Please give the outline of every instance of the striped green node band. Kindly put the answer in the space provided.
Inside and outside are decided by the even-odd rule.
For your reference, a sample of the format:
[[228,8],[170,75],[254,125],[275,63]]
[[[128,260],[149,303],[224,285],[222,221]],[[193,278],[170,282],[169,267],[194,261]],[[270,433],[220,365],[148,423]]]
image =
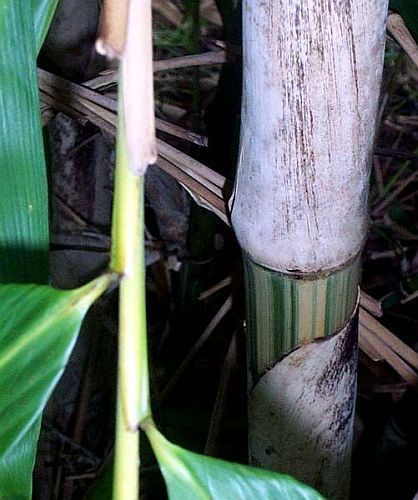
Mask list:
[[332,335],[340,331],[350,318],[356,306],[361,270],[361,260],[359,256],[344,267],[331,272],[316,275],[286,274],[266,268],[254,262],[248,255],[244,255],[244,261],[246,285],[247,331],[247,346],[250,371],[254,382],[283,356],[299,346],[324,337]]

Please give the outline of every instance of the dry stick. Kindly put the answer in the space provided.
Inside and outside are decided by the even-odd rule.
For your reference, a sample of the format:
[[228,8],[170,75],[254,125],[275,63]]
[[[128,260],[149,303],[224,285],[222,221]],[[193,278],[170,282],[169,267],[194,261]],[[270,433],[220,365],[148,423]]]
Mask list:
[[222,197],[222,189],[224,189],[226,182],[225,177],[224,177],[208,167],[193,158],[170,145],[160,140],[157,140],[159,155],[177,165],[181,165],[186,173],[203,184],[205,181],[210,182],[213,186],[214,192],[220,197]]
[[180,27],[183,22],[183,15],[179,8],[172,1],[166,0],[154,0],[152,3],[152,8],[168,21],[176,27]]
[[416,390],[418,390],[418,373],[414,370],[401,358],[376,335],[375,335],[360,325],[359,336],[360,341],[366,337],[368,342],[376,352],[380,354],[387,363],[410,385]]
[[418,177],[418,169],[411,174],[395,189],[372,210],[372,217],[378,217],[385,208],[398,197],[401,192],[411,183]]
[[50,94],[41,89],[40,93],[42,101],[59,110],[62,111],[70,116],[76,117],[86,121],[90,121],[98,127],[113,136],[116,134],[116,116],[107,110],[85,99],[78,96],[74,97],[63,95],[56,97],[54,91]]
[[216,455],[218,448],[221,423],[225,414],[228,397],[232,376],[236,368],[237,360],[237,333],[234,332],[231,339],[223,365],[216,399],[211,419],[204,452],[207,455]]
[[200,9],[200,16],[218,27],[222,27],[222,20],[218,10],[216,4],[213,0],[201,0]]
[[[378,200],[383,199],[385,194],[385,189],[380,159],[377,155],[374,158],[373,165],[376,181],[378,192]],[[389,226],[391,225],[389,214],[385,213],[384,216],[385,223]],[[389,162],[386,160],[386,164]]]
[[[117,112],[118,102],[95,91],[52,74],[38,68],[40,90],[50,95],[57,95],[56,100],[58,103],[58,94],[61,99],[65,99],[73,101],[78,99],[73,96],[81,97],[110,111]],[[201,135],[190,131],[184,128],[161,119],[156,119],[156,129],[168,134],[188,141],[201,146],[207,146],[207,137]],[[116,116],[106,115],[111,118],[109,120],[112,124],[116,124]],[[94,109],[99,113],[98,107]],[[86,105],[85,101],[82,102]]]
[[418,47],[414,39],[405,24],[401,16],[395,13],[391,13],[388,17],[387,24],[388,29],[391,34],[407,54],[414,63],[417,68],[418,66]]
[[365,293],[365,292],[361,291],[360,294],[360,303],[361,307],[362,307],[373,315],[377,317],[381,317],[383,316],[383,312],[381,302],[377,300]]
[[67,94],[76,95],[88,99],[90,101],[116,113],[118,109],[118,105],[117,101],[101,94],[96,91],[79,84],[74,83],[42,69],[38,68],[39,87],[48,93],[48,87],[51,87],[60,91],[58,95]]
[[360,309],[359,319],[361,326],[368,330],[370,333],[374,335],[389,348],[416,370],[418,371],[418,354],[386,328],[377,320],[363,309]]
[[[198,54],[178,57],[164,60],[154,61],[153,70],[155,72],[178,69],[205,65],[224,64],[229,58],[234,56],[227,55],[226,51],[211,51],[202,54]],[[115,84],[118,80],[118,70],[111,70],[84,83],[90,88],[95,89]]]
[[64,201],[59,194],[53,192],[53,198],[60,206],[63,211],[64,212],[79,226],[83,227],[84,228],[89,227],[89,223]]
[[379,157],[374,157],[373,166],[373,170],[375,175],[377,187],[378,189],[379,198],[383,197],[384,195],[384,183],[383,179],[382,170]]
[[370,260],[374,261],[375,260],[392,258],[396,257],[397,253],[393,250],[386,250],[388,251],[383,251],[377,252],[379,251],[371,252],[370,256]]
[[[403,160],[409,160],[417,162],[418,160],[418,154],[407,151],[398,151],[391,148],[381,148],[377,147],[379,148],[375,148],[374,155],[379,157],[380,156],[388,158],[393,158]],[[412,118],[414,117],[409,117]]]
[[207,188],[191,177],[186,174],[182,169],[161,157],[159,157],[157,161],[157,165],[180,183],[186,189],[199,205],[210,210],[229,226],[229,221],[226,212],[224,200],[216,195]]
[[374,362],[380,362],[384,360],[384,358],[372,345],[368,340],[369,336],[368,331],[359,325],[359,336],[358,340],[359,344],[359,349],[363,352]]
[[[90,347],[86,361],[88,367],[82,375],[81,387],[78,393],[78,401],[75,418],[74,428],[72,434],[72,439],[75,444],[81,445],[82,441],[83,433],[87,419],[89,404],[91,400],[92,388],[94,377],[94,370],[97,365],[98,349],[98,333],[96,330],[93,335],[92,343]],[[73,498],[73,483],[71,482],[69,476],[65,480],[61,498],[64,500]],[[94,309],[95,315],[98,312]]]
[[418,296],[418,290],[404,298],[401,302],[403,304],[407,303],[417,298]]
[[206,65],[210,65],[223,64],[227,62],[229,57],[227,51],[209,51],[209,52],[198,54],[183,56],[173,58],[164,60],[154,61],[154,72],[171,70],[190,67]]
[[167,160],[161,156],[158,156],[157,165],[179,182],[185,185],[188,190],[193,191],[193,194],[200,198],[203,198],[207,203],[223,213],[225,213],[225,207],[223,198],[217,195],[214,191],[216,188],[208,182],[202,183],[196,178],[191,176],[180,167],[175,164],[171,161]]
[[208,138],[200,134],[195,133],[188,130],[184,128],[166,121],[156,118],[156,128],[161,131],[173,136],[180,138],[193,143],[200,146],[207,147],[208,145]]
[[166,386],[160,394],[157,400],[161,403],[167,398],[186,370],[187,370],[194,358],[210,337],[221,321],[232,308],[232,295],[230,295],[215,315],[198,340],[191,349],[179,367],[175,372]]
[[[112,111],[116,113],[118,105],[117,101],[101,94],[95,91],[78,84],[76,84],[40,69],[38,70],[40,90],[50,95],[58,94],[60,98],[69,100],[74,101],[74,96],[78,96],[102,107],[107,110]],[[161,119],[156,119],[156,129],[168,134],[188,141],[201,146],[207,146],[207,137],[201,135],[190,131],[184,128]],[[112,124],[116,124],[116,116],[109,119]]]
[[203,300],[208,298],[219,291],[232,284],[232,277],[228,276],[213,286],[206,290],[200,294],[198,300]]
[[399,125],[407,125],[414,127],[418,124],[418,118],[417,116],[413,116],[397,115],[396,119]]
[[[225,209],[222,192],[217,185],[212,184],[211,180],[216,180],[217,184],[223,184],[224,178],[204,165],[178,150],[159,140],[160,147],[171,162],[159,156],[159,166],[183,185],[199,205],[212,211],[224,222],[229,226],[229,221]],[[41,97],[44,102],[72,116],[86,118],[93,123],[113,136],[116,134],[116,115],[112,112],[79,95],[70,95],[62,94],[59,99],[41,89]]]

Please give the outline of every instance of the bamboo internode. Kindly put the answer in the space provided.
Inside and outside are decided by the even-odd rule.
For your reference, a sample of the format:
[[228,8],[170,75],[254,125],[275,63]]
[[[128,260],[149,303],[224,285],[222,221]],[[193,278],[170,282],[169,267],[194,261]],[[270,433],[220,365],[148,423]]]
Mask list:
[[333,269],[345,264],[361,251],[368,225],[368,183],[384,51],[387,0],[354,0],[339,2],[328,0],[311,0],[306,2],[270,1],[255,4],[250,1],[243,2],[243,49],[244,83],[240,158],[232,216],[233,226],[241,246],[257,263],[281,272],[315,272]]

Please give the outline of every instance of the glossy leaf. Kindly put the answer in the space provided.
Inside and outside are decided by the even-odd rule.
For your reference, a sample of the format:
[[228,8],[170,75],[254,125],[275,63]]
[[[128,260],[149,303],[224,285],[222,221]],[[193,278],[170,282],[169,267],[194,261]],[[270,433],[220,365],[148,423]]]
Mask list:
[[[47,401],[67,362],[78,333],[83,317],[92,303],[107,287],[111,279],[111,275],[105,275],[83,287],[69,291],[60,291],[47,286],[25,285],[0,285],[0,490],[0,498],[28,498],[31,484],[27,480],[27,470],[31,471],[33,459],[33,446],[36,446],[38,419]],[[33,439],[27,439],[23,447],[30,447],[22,464],[22,442],[28,434]]]
[[167,487],[170,500],[207,500],[216,499],[233,500],[237,499],[254,500],[284,499],[293,500],[318,500],[324,498],[311,488],[298,482],[289,476],[247,466],[231,463],[194,453],[181,448],[171,443],[162,436],[153,424],[147,424],[146,432],[160,465]]
[[418,5],[417,0],[390,0],[390,9],[400,14],[403,18],[408,28],[415,39],[418,43]]
[[45,39],[51,22],[57,5],[59,0],[33,0],[34,19],[35,33],[37,54],[39,52]]

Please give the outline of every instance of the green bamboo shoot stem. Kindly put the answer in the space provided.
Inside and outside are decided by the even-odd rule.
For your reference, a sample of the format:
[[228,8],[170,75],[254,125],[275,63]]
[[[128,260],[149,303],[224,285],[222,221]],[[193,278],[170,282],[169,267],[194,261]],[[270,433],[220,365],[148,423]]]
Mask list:
[[143,190],[143,176],[134,175],[129,168],[122,118],[120,118],[118,135],[114,209],[112,229],[113,245],[112,250],[111,269],[121,274],[120,295],[118,381],[117,425],[116,436],[114,491],[114,498],[126,500],[139,498],[139,442],[138,423],[150,414],[146,327],[145,289]]
[[[144,175],[148,165],[156,161],[152,59],[152,20],[150,0],[129,0],[121,3],[127,8],[128,18],[119,26],[113,5],[111,26],[114,31],[106,39],[120,42],[120,47],[108,47],[110,56],[123,50],[122,58],[118,123],[117,153],[113,218],[112,225],[112,244],[111,269],[121,275],[119,302],[119,345],[116,437],[113,496],[115,500],[137,500],[139,496],[139,424],[150,415],[146,325],[144,244]],[[106,44],[101,44],[99,39],[99,47],[106,50]],[[126,32],[125,41],[119,38]]]

